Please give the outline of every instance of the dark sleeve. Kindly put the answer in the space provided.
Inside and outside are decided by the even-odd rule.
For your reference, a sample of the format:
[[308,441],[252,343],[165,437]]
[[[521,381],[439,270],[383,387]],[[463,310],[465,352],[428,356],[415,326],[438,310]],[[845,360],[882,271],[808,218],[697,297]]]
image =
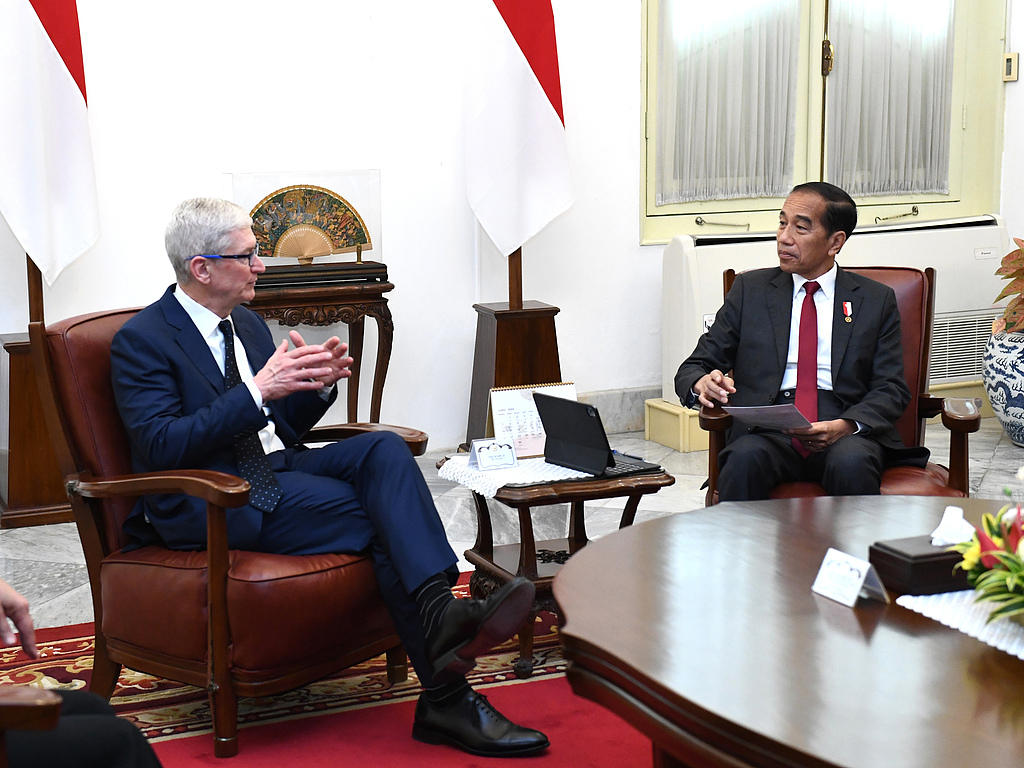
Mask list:
[[743,275],[738,275],[710,329],[701,336],[693,352],[680,366],[675,377],[675,391],[684,405],[691,406],[696,402],[692,395],[692,388],[701,377],[716,369],[726,373],[731,372],[734,366],[739,343],[740,321],[743,303],[745,281]]
[[[210,391],[210,384],[179,349],[167,349],[172,345],[158,334],[145,333],[129,323],[116,335],[111,346],[112,381],[117,405],[133,447],[133,455],[149,470],[187,469],[206,466],[217,453],[231,449],[237,435],[264,427],[268,423],[263,409],[257,406],[245,385],[241,384],[220,395]],[[210,397],[206,399],[200,394],[208,391]]]
[[894,292],[886,286],[881,304],[881,310],[876,341],[869,362],[868,375],[865,380],[865,392],[842,414],[842,418],[851,419],[864,425],[868,433],[891,428],[903,413],[910,401],[910,392],[905,381],[899,310]]

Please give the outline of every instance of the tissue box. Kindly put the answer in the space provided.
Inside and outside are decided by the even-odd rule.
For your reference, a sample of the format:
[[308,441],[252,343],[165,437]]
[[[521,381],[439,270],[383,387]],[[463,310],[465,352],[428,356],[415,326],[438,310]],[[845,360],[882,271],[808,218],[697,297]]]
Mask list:
[[929,535],[881,541],[869,546],[869,562],[874,566],[886,588],[898,594],[925,595],[969,589],[964,571],[960,569],[954,571],[954,567],[961,559],[960,554],[943,546],[933,546]]

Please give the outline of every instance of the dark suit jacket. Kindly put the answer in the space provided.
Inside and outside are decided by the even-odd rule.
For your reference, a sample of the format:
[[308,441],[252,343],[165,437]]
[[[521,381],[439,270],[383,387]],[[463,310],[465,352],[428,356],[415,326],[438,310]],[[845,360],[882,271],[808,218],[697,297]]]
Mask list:
[[[893,289],[872,280],[838,269],[832,339],[832,373],[834,394],[843,407],[840,417],[856,421],[867,427],[867,435],[891,450],[903,447],[895,423],[911,400],[903,370],[899,314]],[[772,404],[779,394],[788,352],[793,299],[793,276],[776,267],[739,274],[711,328],[701,337],[692,355],[682,363],[675,377],[676,392],[686,404],[696,380],[713,370],[732,371],[737,391],[730,398],[730,404],[741,406]],[[751,431],[747,426],[735,422],[729,440]],[[847,323],[840,308],[847,300],[852,306],[852,322]]]
[[[173,294],[172,285],[158,301],[139,312],[114,337],[111,348],[112,380],[117,404],[131,443],[133,466],[136,472],[188,469],[209,469],[239,475],[233,448],[236,436],[265,427],[268,418],[243,384],[226,391],[224,378],[205,340]],[[125,528],[138,544],[153,540],[153,531],[145,525],[144,514],[165,544],[173,548],[194,548],[206,539],[205,502],[185,495],[167,494],[140,498]],[[269,403],[277,433],[287,447],[297,445],[305,433],[321,418],[337,394],[326,401],[315,391],[298,393]],[[258,372],[276,348],[270,331],[261,317],[245,307],[237,307],[231,314],[236,333],[243,345],[252,368]],[[248,505],[228,515],[229,538],[244,548],[245,543],[257,541],[263,514]]]

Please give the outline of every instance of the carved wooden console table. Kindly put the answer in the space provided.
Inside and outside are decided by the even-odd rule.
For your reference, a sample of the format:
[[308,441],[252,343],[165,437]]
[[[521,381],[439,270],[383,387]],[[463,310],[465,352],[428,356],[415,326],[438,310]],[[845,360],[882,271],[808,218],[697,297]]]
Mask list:
[[365,261],[357,263],[330,264],[314,267],[268,267],[257,283],[255,297],[248,306],[269,321],[276,320],[282,325],[293,327],[298,325],[327,326],[343,321],[349,328],[349,354],[353,357],[352,375],[348,381],[347,416],[349,422],[358,422],[358,402],[365,320],[367,316],[374,318],[377,324],[378,338],[369,421],[379,422],[383,389],[392,350],[394,325],[385,294],[395,287],[388,281],[386,264]]

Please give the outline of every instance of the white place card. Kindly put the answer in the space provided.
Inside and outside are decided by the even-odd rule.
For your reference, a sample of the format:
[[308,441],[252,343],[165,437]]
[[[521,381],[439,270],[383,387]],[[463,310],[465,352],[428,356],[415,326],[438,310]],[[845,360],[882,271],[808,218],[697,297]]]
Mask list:
[[861,595],[889,603],[889,597],[876,571],[870,562],[856,558],[830,547],[826,554],[812,587],[812,591],[852,608]]
[[469,461],[469,467],[481,470],[490,470],[517,466],[518,462],[513,445],[511,441],[490,438],[472,440]]

